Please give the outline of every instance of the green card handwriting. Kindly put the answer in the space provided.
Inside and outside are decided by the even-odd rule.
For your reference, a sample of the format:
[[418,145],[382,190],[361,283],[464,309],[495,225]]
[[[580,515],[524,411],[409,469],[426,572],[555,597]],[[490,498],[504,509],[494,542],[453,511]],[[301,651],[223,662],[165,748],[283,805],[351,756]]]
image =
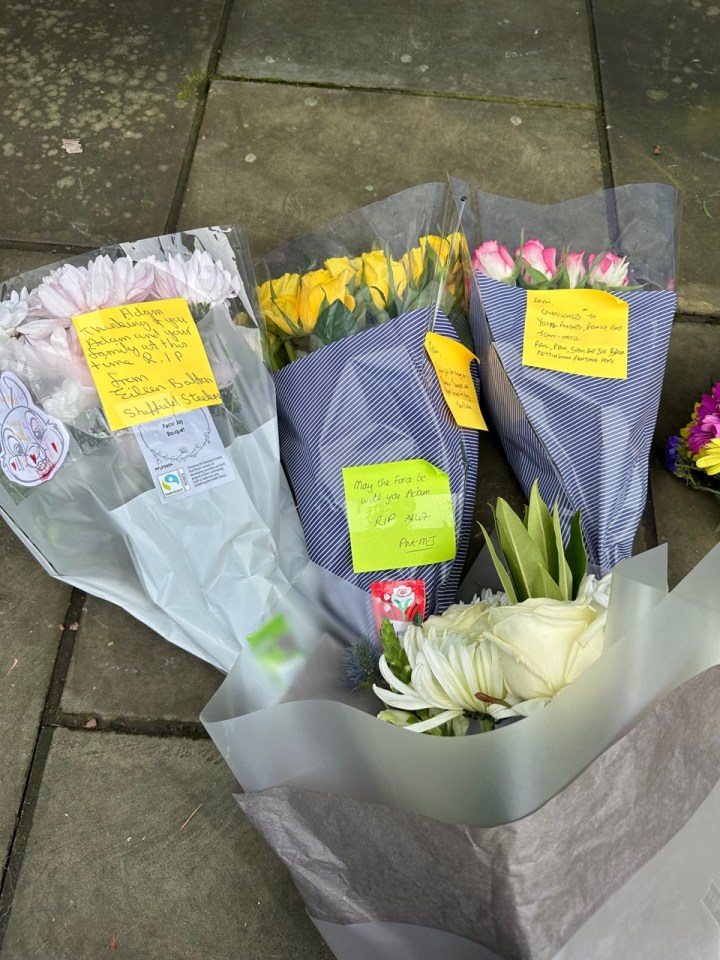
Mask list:
[[408,460],[343,468],[343,478],[354,571],[358,573],[421,566],[454,559],[456,551],[454,514],[448,474],[424,460]]

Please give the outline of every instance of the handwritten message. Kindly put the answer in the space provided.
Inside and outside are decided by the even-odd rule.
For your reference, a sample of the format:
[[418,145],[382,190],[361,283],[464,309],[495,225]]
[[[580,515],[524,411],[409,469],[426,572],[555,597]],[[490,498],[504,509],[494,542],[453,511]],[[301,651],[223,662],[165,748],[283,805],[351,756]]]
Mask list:
[[528,291],[522,361],[524,365],[562,372],[602,378],[627,379],[628,351],[629,305],[606,291],[578,290]]
[[425,348],[435,369],[445,400],[458,426],[473,429],[488,430],[481,411],[475,387],[470,370],[472,362],[477,360],[474,354],[460,343],[452,339],[433,332],[427,332],[425,340]]
[[456,552],[454,515],[448,475],[425,460],[413,459],[342,469],[354,572],[358,573],[420,566],[453,559]]
[[177,298],[103,309],[74,317],[73,321],[111,429],[115,430],[222,402],[215,379],[196,326],[185,300]]

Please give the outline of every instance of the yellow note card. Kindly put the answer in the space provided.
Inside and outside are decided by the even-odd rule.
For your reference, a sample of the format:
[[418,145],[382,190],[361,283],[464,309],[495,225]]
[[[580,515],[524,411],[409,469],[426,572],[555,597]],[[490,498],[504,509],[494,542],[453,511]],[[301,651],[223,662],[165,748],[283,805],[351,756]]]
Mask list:
[[102,309],[73,317],[73,322],[111,429],[115,430],[222,402],[216,382],[196,325],[185,299],[175,298]]
[[483,430],[488,430],[479,405],[475,386],[470,373],[471,363],[477,359],[473,353],[460,343],[452,339],[433,332],[427,332],[425,340],[425,347],[436,371],[444,397],[457,424],[462,427]]
[[522,361],[525,366],[601,378],[627,379],[628,358],[629,304],[605,291],[584,289],[570,290],[528,291]]
[[421,566],[454,559],[456,551],[454,512],[448,475],[425,460],[412,459],[342,469],[354,572],[358,573]]

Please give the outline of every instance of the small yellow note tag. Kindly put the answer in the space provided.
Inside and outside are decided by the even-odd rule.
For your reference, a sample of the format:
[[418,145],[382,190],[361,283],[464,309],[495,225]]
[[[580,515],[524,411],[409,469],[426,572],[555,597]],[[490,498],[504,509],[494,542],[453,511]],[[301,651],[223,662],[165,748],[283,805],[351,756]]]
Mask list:
[[102,309],[73,317],[73,322],[111,429],[115,430],[222,402],[216,382],[196,325],[185,299],[175,298]]
[[454,559],[456,551],[454,512],[448,475],[425,460],[415,459],[342,469],[354,572],[358,573],[421,566]]
[[425,340],[425,347],[436,371],[443,394],[455,420],[459,426],[472,429],[487,430],[487,426],[481,412],[474,383],[470,373],[471,362],[478,360],[473,353],[460,343],[452,339],[433,332],[427,332]]
[[629,305],[606,291],[580,289],[572,290],[528,291],[522,361],[524,365],[562,372],[601,378],[626,379],[628,360]]

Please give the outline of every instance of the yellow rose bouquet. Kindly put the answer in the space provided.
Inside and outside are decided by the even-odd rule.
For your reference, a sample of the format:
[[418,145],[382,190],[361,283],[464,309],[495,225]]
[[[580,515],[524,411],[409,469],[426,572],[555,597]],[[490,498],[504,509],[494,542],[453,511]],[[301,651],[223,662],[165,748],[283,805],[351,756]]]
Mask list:
[[430,305],[440,292],[442,310],[456,320],[463,314],[462,301],[464,291],[462,257],[464,239],[458,231],[445,236],[427,235],[418,238],[418,243],[396,260],[387,246],[366,251],[355,257],[330,257],[318,268],[302,273],[286,273],[276,279],[269,279],[259,286],[258,292],[269,335],[269,346],[272,370],[277,370],[304,355],[352,334],[374,327],[411,310]]
[[446,184],[425,184],[369,206],[268,255],[258,267],[260,304],[268,331],[266,347],[275,377],[282,461],[294,494],[311,559],[320,566],[368,591],[380,581],[422,581],[428,613],[439,612],[454,600],[469,541],[478,466],[478,424],[461,423],[452,412],[426,337],[441,356],[463,357],[460,377],[465,399],[474,402],[478,417],[477,375],[471,364],[469,325],[464,311],[465,285],[463,241],[457,227],[457,209]]

